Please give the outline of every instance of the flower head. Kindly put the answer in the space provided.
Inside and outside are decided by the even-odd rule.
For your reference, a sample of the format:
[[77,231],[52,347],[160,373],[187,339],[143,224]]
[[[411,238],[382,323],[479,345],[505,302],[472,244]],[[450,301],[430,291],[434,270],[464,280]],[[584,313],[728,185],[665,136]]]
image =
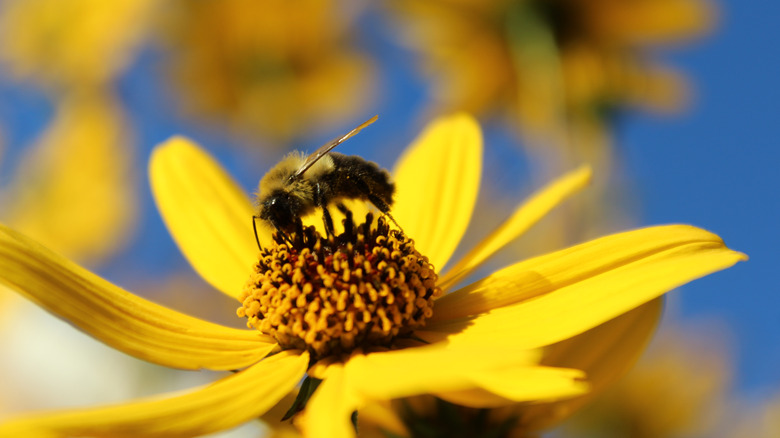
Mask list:
[[[251,224],[253,210],[249,200],[209,156],[185,139],[175,138],[155,150],[150,166],[151,180],[158,206],[180,248],[205,280],[241,302],[241,313],[258,330],[233,329],[209,323],[154,304],[123,291],[6,227],[0,228],[0,281],[117,349],[158,364],[188,369],[241,370],[209,386],[166,398],[157,397],[109,407],[40,415],[12,420],[0,426],[0,435],[197,435],[225,429],[258,417],[284,397],[306,374],[308,402],[299,418],[306,436],[349,436],[354,433],[349,417],[371,401],[432,394],[448,401],[476,407],[497,406],[525,401],[550,402],[585,393],[587,375],[577,369],[557,367],[554,358],[540,356],[539,348],[556,343],[559,355],[580,360],[578,335],[610,320],[633,314],[658,316],[646,311],[663,293],[693,279],[733,265],[745,256],[726,248],[718,236],[687,225],[662,226],[620,233],[509,266],[458,290],[456,286],[501,247],[518,236],[563,199],[585,185],[590,175],[588,168],[576,170],[537,194],[452,268],[441,274],[468,224],[481,176],[481,136],[478,124],[468,115],[440,118],[424,131],[400,161],[395,176],[397,193],[392,213],[404,232],[393,232],[383,220],[348,209],[338,234],[324,237],[302,223],[294,235],[276,238],[277,246],[264,245],[258,256]],[[613,364],[605,351],[586,368],[598,379],[598,363]],[[643,342],[631,342],[626,359],[640,349]],[[644,337],[654,324],[642,324]]]
[[114,254],[127,242],[135,222],[137,197],[134,189],[135,175],[130,166],[133,158],[122,113],[115,101],[108,96],[99,94],[83,94],[62,99],[58,105],[56,115],[46,130],[28,150],[18,165],[8,185],[0,187],[0,196],[3,201],[2,220],[19,230],[45,242],[53,248],[82,263],[94,265]]
[[619,437],[626,436],[664,438],[691,436],[719,436],[717,432],[722,430],[730,377],[730,367],[722,344],[725,333],[711,326],[707,336],[688,328],[665,326],[636,365],[628,374],[598,397],[569,421],[563,429],[565,436],[586,436]]
[[361,9],[354,3],[337,0],[319,1],[305,0],[293,2],[278,0],[259,2],[243,0],[224,0],[219,2],[202,2],[180,1],[171,3],[163,39],[170,54],[164,61],[173,85],[179,90],[183,108],[192,116],[220,120],[239,133],[260,134],[278,140],[288,140],[302,130],[302,126],[327,126],[355,115],[370,94],[373,63],[350,42],[350,28]]
[[0,49],[0,59],[19,77],[31,78],[51,87],[76,87],[105,85],[126,67],[151,24],[158,3],[152,0],[123,0],[108,2],[97,0],[73,0],[66,2],[52,0],[16,1],[4,2],[0,14],[0,37],[3,43]]
[[274,337],[282,348],[308,350],[313,358],[320,358],[343,352],[350,352],[360,347],[390,345],[396,338],[409,336],[414,330],[423,327],[426,319],[433,314],[433,301],[442,295],[442,289],[436,286],[437,276],[433,267],[414,247],[413,242],[401,232],[391,230],[382,217],[375,226],[371,212],[357,227],[349,212],[344,221],[344,232],[332,239],[324,239],[312,226],[293,235],[290,244],[280,238],[271,248],[263,248],[250,280],[239,298],[242,303],[237,315],[248,318],[248,325]]
[[[402,30],[403,42],[421,53],[421,65],[426,74],[434,78],[433,91],[439,107],[449,111],[456,109],[482,113],[506,113],[520,121],[525,136],[548,141],[568,141],[576,146],[591,139],[606,136],[602,126],[616,109],[640,107],[665,110],[676,109],[684,102],[687,88],[683,79],[678,73],[652,63],[647,49],[667,46],[704,33],[712,26],[714,13],[709,2],[698,0],[639,0],[631,1],[607,0],[496,0],[479,2],[466,0],[403,0],[394,4]],[[568,131],[571,137],[559,138]]]

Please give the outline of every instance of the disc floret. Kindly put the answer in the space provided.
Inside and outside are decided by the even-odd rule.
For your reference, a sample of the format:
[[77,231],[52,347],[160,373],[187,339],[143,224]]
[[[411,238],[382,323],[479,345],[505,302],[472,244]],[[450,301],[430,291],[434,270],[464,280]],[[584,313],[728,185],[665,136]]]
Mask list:
[[297,231],[288,235],[275,234],[273,246],[261,250],[258,262],[241,295],[243,306],[238,309],[238,315],[247,318],[247,325],[274,337],[283,349],[306,349],[316,358],[350,352],[356,349],[379,346],[390,347],[396,339],[408,336],[432,315],[433,303],[443,292],[436,285],[437,275],[429,260],[414,248],[414,242],[396,229],[392,231],[382,216],[375,222],[370,212],[363,223],[356,225],[348,212],[344,224],[344,233],[326,239],[313,228],[299,226]]

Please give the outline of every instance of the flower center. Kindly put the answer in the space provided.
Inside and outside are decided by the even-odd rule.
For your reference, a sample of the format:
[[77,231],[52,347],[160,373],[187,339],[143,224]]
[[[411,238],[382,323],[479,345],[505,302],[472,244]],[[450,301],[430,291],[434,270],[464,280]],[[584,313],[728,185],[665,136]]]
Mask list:
[[317,359],[354,350],[359,347],[391,346],[394,339],[408,335],[415,329],[423,326],[426,319],[432,315],[433,301],[443,293],[436,285],[437,275],[428,259],[415,250],[413,241],[400,232],[390,229],[382,216],[374,223],[372,214],[367,215],[364,223],[355,226],[351,213],[347,211],[343,234],[326,239],[312,227],[302,228],[286,236],[275,233],[273,247],[261,249],[259,260],[241,296],[243,306],[237,310],[240,317],[248,317],[247,325],[274,337],[283,349],[306,349]]

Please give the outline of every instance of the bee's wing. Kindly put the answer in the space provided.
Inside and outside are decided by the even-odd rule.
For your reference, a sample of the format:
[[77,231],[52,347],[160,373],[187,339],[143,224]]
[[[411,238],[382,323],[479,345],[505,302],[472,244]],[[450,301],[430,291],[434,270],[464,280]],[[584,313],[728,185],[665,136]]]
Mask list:
[[299,177],[321,158],[337,146],[358,133],[367,126],[373,123],[378,119],[378,115],[375,116],[361,124],[344,135],[329,142],[320,147],[313,153],[308,156],[304,163],[291,177],[292,180]]

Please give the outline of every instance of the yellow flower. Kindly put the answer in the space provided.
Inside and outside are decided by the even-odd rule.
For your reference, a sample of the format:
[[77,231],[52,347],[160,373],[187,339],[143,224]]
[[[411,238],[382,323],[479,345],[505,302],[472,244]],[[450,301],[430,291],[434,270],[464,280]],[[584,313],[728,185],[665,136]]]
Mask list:
[[721,346],[715,344],[723,341],[722,333],[711,330],[708,337],[691,335],[691,330],[678,327],[665,330],[656,338],[640,361],[628,374],[565,425],[563,436],[635,437],[662,438],[719,436],[718,432],[723,430],[725,409],[728,398],[728,386],[731,375],[725,352]]
[[86,86],[104,85],[126,66],[148,30],[157,2],[153,0],[122,0],[107,2],[100,0],[13,0],[4,2],[0,16],[0,57],[17,77],[32,78],[48,86]]
[[667,69],[651,65],[645,49],[678,42],[704,32],[711,27],[713,14],[711,4],[702,0],[590,0],[496,0],[483,2],[466,0],[403,0],[391,4],[397,9],[405,43],[421,53],[422,68],[432,78],[435,97],[444,110],[461,109],[474,112],[507,112],[520,120],[525,134],[537,139],[581,143],[585,146],[604,143],[602,125],[611,109],[627,106],[640,106],[662,109],[676,108],[684,101],[685,89],[682,78]]
[[229,0],[217,2],[180,1],[170,4],[164,35],[169,51],[164,61],[180,97],[183,109],[190,115],[213,120],[221,120],[240,133],[268,135],[286,141],[305,127],[328,126],[356,115],[369,94],[372,65],[369,58],[357,51],[350,41],[350,28],[360,7],[337,0],[324,1],[308,0],[294,1],[276,0],[260,2],[249,0]]
[[737,412],[737,414],[725,418],[721,429],[726,431],[719,436],[731,438],[749,437],[754,438],[770,438],[777,437],[780,433],[780,395],[776,391],[770,395],[768,399],[759,401],[755,399],[749,402],[733,403],[730,407],[731,410]]
[[[290,392],[305,375],[308,390],[316,388],[300,419],[305,436],[345,437],[354,434],[349,417],[369,401],[432,394],[450,401],[477,406],[493,406],[524,401],[552,401],[581,394],[588,389],[581,370],[550,366],[555,357],[540,358],[539,347],[557,344],[557,355],[573,363],[610,362],[609,351],[592,350],[586,331],[632,311],[657,316],[657,298],[670,289],[743,260],[745,255],[729,250],[716,235],[688,225],[661,226],[620,233],[512,265],[457,290],[455,286],[494,253],[588,181],[590,173],[586,168],[573,172],[533,196],[487,238],[436,281],[436,267],[446,266],[469,222],[481,175],[481,133],[476,121],[461,114],[436,121],[425,130],[399,161],[395,175],[397,191],[393,215],[407,234],[388,231],[381,218],[374,227],[351,223],[348,215],[338,239],[325,240],[308,228],[289,235],[293,243],[263,246],[259,260],[250,220],[254,212],[250,200],[208,155],[185,139],[174,138],[154,151],[150,166],[151,182],[159,208],[180,248],[203,278],[230,297],[245,297],[239,312],[250,316],[249,323],[266,329],[267,318],[277,339],[257,331],[226,328],[156,305],[120,289],[7,227],[0,227],[0,281],[114,348],[151,362],[184,369],[241,370],[211,385],[192,391],[101,408],[17,417],[0,426],[0,436],[122,435],[127,436],[189,436],[223,430],[260,416]],[[363,262],[352,270],[342,256],[348,253]],[[398,317],[411,317],[419,329],[399,325]],[[432,311],[430,301],[442,291],[451,292],[436,300]],[[290,307],[296,293],[305,302]],[[395,329],[399,337],[382,337]],[[305,349],[289,349],[302,341]]]
[[53,120],[36,142],[24,155],[8,185],[0,190],[3,201],[2,220],[19,230],[47,244],[79,262],[93,265],[103,261],[129,240],[137,209],[136,181],[131,168],[133,156],[124,124],[124,115],[110,96],[99,94],[68,95],[58,103]]

